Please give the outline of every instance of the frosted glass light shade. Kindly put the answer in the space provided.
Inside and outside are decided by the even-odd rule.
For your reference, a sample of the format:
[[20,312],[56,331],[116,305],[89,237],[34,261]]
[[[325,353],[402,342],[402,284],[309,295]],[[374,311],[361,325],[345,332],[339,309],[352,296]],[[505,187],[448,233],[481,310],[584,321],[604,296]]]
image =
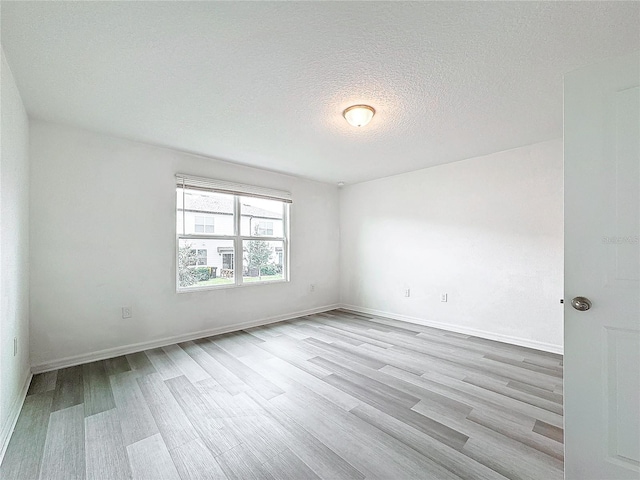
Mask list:
[[371,106],[365,105],[354,105],[344,110],[343,115],[349,124],[355,127],[359,127],[367,125],[371,120],[375,114],[375,110]]

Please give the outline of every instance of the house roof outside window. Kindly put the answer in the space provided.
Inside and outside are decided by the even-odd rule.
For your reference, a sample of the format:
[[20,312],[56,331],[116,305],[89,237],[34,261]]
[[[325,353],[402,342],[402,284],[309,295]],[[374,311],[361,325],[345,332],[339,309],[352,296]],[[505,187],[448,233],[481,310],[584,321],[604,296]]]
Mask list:
[[[189,212],[230,215],[233,215],[233,199],[229,198],[214,196],[194,194],[185,192],[185,205],[188,207],[183,210]],[[274,212],[254,206],[242,204],[242,216],[249,216],[270,219],[282,220],[282,213]]]

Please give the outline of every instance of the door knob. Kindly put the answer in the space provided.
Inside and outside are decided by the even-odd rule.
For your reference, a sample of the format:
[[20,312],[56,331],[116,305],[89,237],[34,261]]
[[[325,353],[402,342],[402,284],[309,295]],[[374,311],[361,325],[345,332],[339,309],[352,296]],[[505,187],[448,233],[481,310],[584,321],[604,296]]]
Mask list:
[[586,311],[590,309],[592,305],[591,301],[588,298],[579,296],[572,299],[571,304],[573,308],[579,311]]

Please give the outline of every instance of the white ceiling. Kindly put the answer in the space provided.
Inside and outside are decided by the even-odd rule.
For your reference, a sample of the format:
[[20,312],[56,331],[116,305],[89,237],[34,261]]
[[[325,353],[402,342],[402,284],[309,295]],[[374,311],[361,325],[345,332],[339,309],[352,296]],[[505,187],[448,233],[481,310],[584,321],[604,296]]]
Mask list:
[[[529,144],[562,136],[562,74],[585,64],[640,49],[640,2],[323,2],[301,3],[277,2],[2,2],[2,44],[27,108],[31,116],[327,182],[359,182]],[[349,126],[340,115],[344,108],[355,103],[368,103],[378,111],[370,125],[360,129]]]

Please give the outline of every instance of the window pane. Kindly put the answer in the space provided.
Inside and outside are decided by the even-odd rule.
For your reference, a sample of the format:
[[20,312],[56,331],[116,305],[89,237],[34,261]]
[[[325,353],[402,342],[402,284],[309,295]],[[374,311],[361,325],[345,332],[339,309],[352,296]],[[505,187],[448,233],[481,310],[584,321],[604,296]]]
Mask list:
[[279,280],[283,280],[285,270],[283,262],[284,242],[280,241],[250,240],[243,240],[243,283],[252,282],[259,282]]
[[197,265],[203,265],[207,266],[208,265],[207,260],[207,254],[208,250],[206,249],[198,249],[197,252]]
[[[234,249],[234,240],[186,239],[182,238],[179,241],[178,264],[178,280],[180,288],[189,288],[208,287],[235,283],[233,263]],[[228,261],[230,257],[232,262]],[[227,259],[227,263],[223,261]]]
[[263,220],[257,222],[256,232],[258,236],[274,236],[274,221],[267,221]]
[[201,216],[197,215],[194,217],[195,227],[195,232],[198,233],[211,233],[211,234],[215,233],[214,226],[214,218],[212,215],[206,216]]
[[[234,196],[212,192],[188,189],[184,189],[184,209],[182,198],[182,188],[178,188],[178,209],[177,213],[178,221],[178,232],[182,234],[201,234],[234,235]],[[182,215],[184,211],[184,233],[182,229]]]
[[271,236],[284,237],[283,224],[283,202],[250,197],[240,197],[241,211],[241,235],[246,236]]

